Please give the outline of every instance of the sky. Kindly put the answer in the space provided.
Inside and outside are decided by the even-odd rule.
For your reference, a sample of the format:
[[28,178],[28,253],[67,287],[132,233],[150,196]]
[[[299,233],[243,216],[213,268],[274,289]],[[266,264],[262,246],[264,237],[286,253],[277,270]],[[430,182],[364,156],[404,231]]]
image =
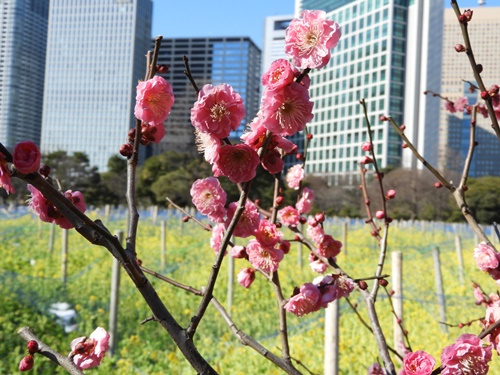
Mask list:
[[[152,33],[154,37],[161,35],[165,38],[190,37],[248,36],[262,49],[262,42],[265,16],[294,14],[295,0],[184,0],[153,0],[153,18]],[[477,0],[457,0],[461,9],[477,7]],[[500,6],[500,0],[486,0],[486,6]],[[449,7],[450,0],[443,0],[445,5]]]

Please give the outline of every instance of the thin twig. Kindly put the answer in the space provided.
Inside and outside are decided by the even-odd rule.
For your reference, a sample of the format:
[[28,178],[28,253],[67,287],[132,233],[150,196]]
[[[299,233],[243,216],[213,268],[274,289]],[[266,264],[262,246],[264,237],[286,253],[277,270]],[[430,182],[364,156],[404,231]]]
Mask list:
[[192,75],[190,68],[189,61],[188,57],[184,55],[183,57],[183,61],[186,69],[185,69],[184,73],[191,83],[196,92],[197,96],[199,92],[200,91]]
[[62,355],[54,350],[37,337],[32,330],[28,327],[23,327],[17,332],[26,342],[33,340],[37,342],[39,350],[36,353],[46,357],[57,364],[65,369],[69,373],[73,375],[84,375],[84,373],[74,364],[72,360],[67,357]]

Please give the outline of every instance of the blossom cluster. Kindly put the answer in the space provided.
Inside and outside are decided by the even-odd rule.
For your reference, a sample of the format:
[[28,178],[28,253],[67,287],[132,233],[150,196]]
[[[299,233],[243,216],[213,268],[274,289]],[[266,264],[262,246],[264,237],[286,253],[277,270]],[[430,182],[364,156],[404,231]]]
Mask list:
[[[473,106],[469,104],[467,97],[461,97],[453,101],[446,99],[444,106],[445,110],[451,113],[460,113],[465,111],[465,113],[471,115],[473,108]],[[485,100],[490,99],[496,118],[500,120],[500,93],[499,95],[500,87],[496,84],[494,84],[486,91],[481,92],[481,98]],[[476,111],[481,114],[484,118],[488,118],[488,109],[484,103],[476,103],[477,108]]]

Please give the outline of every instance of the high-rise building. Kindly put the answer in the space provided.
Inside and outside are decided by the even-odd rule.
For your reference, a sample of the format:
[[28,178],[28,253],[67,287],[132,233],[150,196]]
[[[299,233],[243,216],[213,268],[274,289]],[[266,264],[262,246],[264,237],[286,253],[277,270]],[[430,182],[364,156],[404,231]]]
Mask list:
[[[473,93],[469,92],[470,83],[476,84],[474,76],[468,59],[465,53],[457,53],[453,47],[457,44],[463,44],[463,37],[455,14],[453,9],[445,9],[444,16],[444,29],[442,43],[443,59],[442,64],[441,95],[453,101],[460,97],[467,96],[471,105],[478,100],[478,92]],[[468,29],[476,62],[484,66],[481,75],[487,88],[500,82],[500,72],[497,67],[500,56],[500,7],[481,7],[472,9],[473,13],[472,21],[468,23]],[[449,113],[444,108],[444,101],[434,98],[441,105],[441,115],[439,125],[439,153],[438,168],[461,173],[469,145],[470,123],[471,116],[461,113]],[[500,157],[500,150],[497,139],[491,127],[491,121],[477,115],[476,133],[477,147],[475,147],[470,176],[477,177],[488,175],[500,175],[497,165],[497,161]]]
[[168,118],[165,123],[166,135],[160,143],[154,146],[156,154],[164,152],[168,150],[185,151],[190,149],[194,151],[194,129],[191,123],[190,112],[197,97],[195,90],[184,73],[185,67],[182,56],[188,56],[191,72],[197,85],[200,89],[206,84],[216,85],[226,83],[232,86],[235,91],[239,93],[245,103],[246,116],[237,130],[232,132],[229,138],[239,138],[243,132],[246,124],[250,123],[258,111],[259,107],[259,96],[261,69],[261,51],[249,37],[211,37],[207,38],[183,38],[163,39],[158,64],[170,65],[169,71],[162,75],[172,85],[175,97],[175,103]]
[[96,165],[100,171],[106,171],[108,159],[118,152],[120,145],[126,142],[128,129],[135,125],[133,111],[138,80],[144,76],[146,68],[145,55],[151,44],[152,0],[51,0],[50,7],[44,96],[41,149],[43,153],[47,153],[62,150],[72,153],[77,151],[86,153],[92,165]]
[[287,58],[285,51],[285,41],[286,29],[291,21],[295,17],[292,15],[280,15],[276,16],[272,16],[266,17],[264,27],[263,55],[262,72],[268,71],[273,61],[282,58]]
[[0,4],[0,23],[1,27],[0,48],[0,141],[7,147],[13,147],[16,143],[28,139],[38,144],[40,143],[43,95],[43,91],[49,0],[2,0]]
[[337,184],[342,182],[353,183],[359,178],[358,162],[362,154],[360,146],[368,137],[363,110],[359,102],[364,97],[366,102],[368,115],[371,124],[374,148],[379,164],[382,168],[399,166],[401,162],[401,140],[389,124],[379,120],[381,115],[390,115],[399,123],[403,122],[406,71],[408,16],[409,7],[419,4],[424,0],[411,1],[409,6],[407,0],[296,0],[296,11],[297,15],[304,9],[321,9],[327,11],[327,17],[336,21],[341,26],[342,36],[337,46],[333,51],[331,60],[323,69],[311,71],[311,96],[315,104],[314,111],[315,117],[307,127],[314,136],[308,150],[307,172],[323,177],[331,184]]

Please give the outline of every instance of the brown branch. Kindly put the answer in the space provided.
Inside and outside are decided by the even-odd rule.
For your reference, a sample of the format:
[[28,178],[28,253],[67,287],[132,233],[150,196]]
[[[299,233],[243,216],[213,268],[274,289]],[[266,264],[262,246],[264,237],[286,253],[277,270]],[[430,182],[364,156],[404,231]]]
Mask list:
[[[478,66],[476,62],[468,32],[468,22],[460,22],[459,18],[462,14],[456,0],[451,0],[451,6],[454,10],[458,20],[461,30],[466,50],[465,52],[467,55],[476,81],[478,85],[481,92],[488,92],[483,82]],[[488,111],[489,116],[492,123],[491,126],[500,142],[500,129],[492,103],[492,99],[489,95],[485,100]]]
[[196,92],[197,96],[200,91],[192,75],[190,68],[189,61],[188,57],[184,55],[183,57],[183,61],[186,69],[185,69],[184,73],[191,83]]
[[84,375],[83,371],[82,371],[74,364],[72,360],[67,357],[62,355],[54,350],[37,337],[32,330],[28,327],[22,327],[17,333],[27,342],[33,340],[37,342],[39,350],[35,352],[49,359],[65,369],[69,373],[73,375]]

